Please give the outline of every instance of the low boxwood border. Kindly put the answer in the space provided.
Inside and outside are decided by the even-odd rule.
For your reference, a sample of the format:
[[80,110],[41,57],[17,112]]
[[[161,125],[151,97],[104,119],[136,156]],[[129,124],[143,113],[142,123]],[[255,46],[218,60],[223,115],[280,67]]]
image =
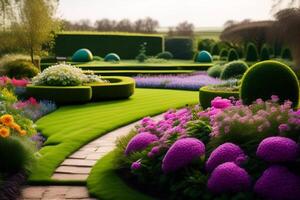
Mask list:
[[27,96],[34,97],[41,100],[50,100],[55,102],[59,104],[70,104],[81,103],[85,103],[90,101],[92,97],[92,91],[91,87],[87,86],[38,86],[31,85],[27,86],[26,91]]
[[239,98],[239,91],[230,91],[214,90],[209,86],[203,86],[205,87],[201,87],[199,91],[199,99],[200,103],[203,108],[207,108],[211,106],[211,102],[214,98],[219,96],[223,98],[227,98],[232,97]]
[[92,101],[110,100],[119,99],[124,99],[128,98],[132,95],[133,95],[135,88],[135,80],[131,78],[127,77],[113,76],[109,77],[101,77],[109,81],[109,83],[99,83],[101,84],[94,83],[86,84],[86,86],[90,86],[92,89]]
[[87,180],[87,186],[90,194],[94,197],[105,200],[118,200],[122,199],[123,200],[153,200],[155,199],[134,189],[128,186],[121,178],[116,172],[117,168],[114,161],[117,155],[116,151],[112,151],[97,162],[97,163],[93,168]]

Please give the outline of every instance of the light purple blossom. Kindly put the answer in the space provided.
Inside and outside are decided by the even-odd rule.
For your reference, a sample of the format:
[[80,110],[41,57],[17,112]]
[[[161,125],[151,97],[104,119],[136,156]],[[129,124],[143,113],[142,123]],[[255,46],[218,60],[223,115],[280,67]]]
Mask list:
[[300,177],[296,175],[289,171],[286,167],[277,165],[274,165],[265,170],[262,175],[257,181],[255,185],[254,190],[258,195],[266,199],[279,200],[299,200],[300,198]]
[[278,136],[276,137],[269,137],[263,140],[259,145],[257,149],[256,155],[266,161],[274,163],[280,162],[295,161],[299,154],[299,147],[297,143],[291,139],[283,137]]
[[290,130],[290,128],[288,124],[280,124],[278,128],[280,132],[280,133],[285,132]]
[[247,191],[250,187],[251,183],[251,179],[249,175],[246,171],[235,164],[235,163],[231,162],[227,162],[220,165],[216,168],[215,168],[210,177],[207,184],[208,189],[213,192],[219,194],[219,193],[234,192],[234,193],[239,192]]
[[196,159],[199,158],[205,154],[205,145],[200,140],[193,138],[183,138],[185,139],[180,139],[175,142],[170,148],[163,159],[162,166],[162,170],[166,173],[175,171],[186,166]]

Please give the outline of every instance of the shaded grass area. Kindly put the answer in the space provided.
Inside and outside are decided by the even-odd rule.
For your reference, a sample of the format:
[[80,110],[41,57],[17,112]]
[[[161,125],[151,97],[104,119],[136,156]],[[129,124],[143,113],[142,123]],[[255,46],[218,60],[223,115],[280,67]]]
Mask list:
[[97,163],[93,168],[87,181],[87,186],[90,194],[94,197],[105,200],[120,200],[118,199],[127,200],[153,200],[155,199],[134,189],[127,185],[119,176],[116,171],[117,169],[114,161],[117,155],[116,151],[112,151],[100,160]]
[[50,179],[55,170],[64,159],[71,154],[87,143],[110,131],[138,120],[146,116],[152,116],[163,112],[171,108],[183,107],[187,104],[193,104],[198,103],[198,92],[170,90],[144,89],[136,89],[136,93],[131,98],[127,100],[110,101],[70,106],[61,107],[56,111],[42,118],[37,122],[38,128],[48,139],[40,151],[41,156],[29,179],[32,184],[38,183],[43,184],[58,182]]

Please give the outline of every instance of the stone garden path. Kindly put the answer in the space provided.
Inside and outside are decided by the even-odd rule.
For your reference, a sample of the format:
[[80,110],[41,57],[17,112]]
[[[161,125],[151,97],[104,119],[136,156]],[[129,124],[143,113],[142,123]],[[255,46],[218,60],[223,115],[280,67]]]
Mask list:
[[[52,179],[63,181],[65,180],[82,181],[86,181],[89,174],[92,168],[96,163],[100,159],[105,155],[116,147],[115,143],[118,138],[124,136],[137,125],[141,121],[138,121],[108,133],[91,142],[84,146],[74,153],[67,158],[56,170],[52,177]],[[22,191],[21,195],[20,200],[93,200],[93,198],[90,198],[88,192],[87,188],[84,186],[25,186]],[[162,119],[162,115],[157,115],[159,116],[153,117],[154,120],[158,120]]]

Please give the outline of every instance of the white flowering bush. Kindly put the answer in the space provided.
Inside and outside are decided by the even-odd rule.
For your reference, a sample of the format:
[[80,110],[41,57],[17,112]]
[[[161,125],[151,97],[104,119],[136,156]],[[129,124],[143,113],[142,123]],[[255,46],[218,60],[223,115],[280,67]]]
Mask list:
[[41,73],[34,77],[32,80],[33,85],[37,85],[58,86],[76,86],[81,85],[85,83],[98,82],[105,82],[100,77],[93,75],[85,75],[82,70],[74,66],[66,64],[58,64],[50,67],[46,69]]

